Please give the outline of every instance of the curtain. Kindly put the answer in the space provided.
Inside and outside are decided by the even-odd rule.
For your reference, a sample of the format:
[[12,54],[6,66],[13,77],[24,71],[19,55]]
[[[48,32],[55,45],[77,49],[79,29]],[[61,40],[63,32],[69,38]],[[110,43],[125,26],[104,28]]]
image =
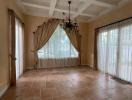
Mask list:
[[71,42],[78,51],[79,51],[79,41],[78,41],[80,37],[79,32],[79,30],[75,29],[69,31],[68,29],[64,29],[66,32]]
[[126,81],[132,82],[132,19],[130,19],[125,21],[112,25],[99,29],[99,33],[97,42],[98,60],[98,69],[104,72],[119,78]]
[[79,30],[76,28],[73,29],[69,31],[69,30],[64,28],[64,29],[72,44],[76,49],[78,51],[79,55],[79,59],[80,59],[79,63],[81,64],[81,50],[80,52],[81,48],[81,35],[79,34]]
[[108,30],[103,32],[102,31],[100,35],[99,33],[98,48],[98,62],[100,67],[98,68],[107,73],[109,73],[112,75],[115,75],[116,71],[116,68],[117,64],[116,66],[117,62],[116,64],[117,60],[117,53],[118,43],[117,45],[118,41],[118,31],[115,29],[111,29],[113,30]]
[[46,22],[45,22],[41,25],[40,25],[36,31],[35,33],[34,31],[34,45],[35,49],[34,53],[35,59],[35,63],[34,67],[37,67],[38,62],[38,58],[37,51],[43,47],[49,39],[54,32],[60,22],[60,20],[56,19],[50,19]]
[[38,56],[39,60],[38,65],[39,65],[38,68],[46,68],[57,67],[72,66],[77,66],[79,64],[78,51],[74,47],[70,41],[66,33],[62,27],[58,26],[55,31],[52,35],[47,43],[39,50],[38,51]]
[[118,67],[119,65],[118,70],[118,77],[120,77],[122,79],[132,82],[132,20],[129,21],[131,22],[128,21],[126,26],[121,26],[120,33],[120,38],[119,49],[120,47],[119,56],[119,62]]

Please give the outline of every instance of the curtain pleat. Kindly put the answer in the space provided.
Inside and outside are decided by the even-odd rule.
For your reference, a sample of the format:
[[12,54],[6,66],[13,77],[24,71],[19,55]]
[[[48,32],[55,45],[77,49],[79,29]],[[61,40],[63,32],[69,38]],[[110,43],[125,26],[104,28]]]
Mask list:
[[71,42],[78,51],[79,51],[79,49],[80,37],[81,37],[79,33],[79,30],[75,29],[73,29],[69,31],[68,29],[64,29],[66,32]]

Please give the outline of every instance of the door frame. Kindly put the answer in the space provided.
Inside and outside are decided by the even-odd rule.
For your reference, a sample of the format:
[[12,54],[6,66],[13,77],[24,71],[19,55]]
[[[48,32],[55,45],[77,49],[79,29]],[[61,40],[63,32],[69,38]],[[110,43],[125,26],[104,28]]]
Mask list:
[[[24,24],[17,14],[11,9],[8,8],[8,16],[9,22],[8,20],[9,24],[8,22],[9,28],[8,26],[9,30],[8,34],[9,32],[8,36],[9,42],[8,40],[9,44],[8,46],[9,58],[9,75],[10,85],[16,86],[16,21],[14,20],[18,19],[22,25],[23,31],[23,35],[24,33]],[[24,64],[24,59],[25,61],[24,57],[25,58],[24,54],[24,50],[23,53],[23,66]],[[24,34],[23,36],[23,48],[24,46]]]
[[9,20],[9,68],[10,70],[9,71],[10,75],[9,73],[10,77],[9,75],[10,79],[10,85],[11,85],[15,86],[16,84],[16,67],[15,60],[16,62],[15,51],[16,46],[15,43],[15,39],[16,41],[15,37],[16,39],[15,32],[15,14],[13,10],[9,9],[8,8]]
[[98,47],[97,49],[98,38],[99,32],[99,28],[96,28],[95,31],[94,46],[94,70],[98,70],[98,53],[97,51]]

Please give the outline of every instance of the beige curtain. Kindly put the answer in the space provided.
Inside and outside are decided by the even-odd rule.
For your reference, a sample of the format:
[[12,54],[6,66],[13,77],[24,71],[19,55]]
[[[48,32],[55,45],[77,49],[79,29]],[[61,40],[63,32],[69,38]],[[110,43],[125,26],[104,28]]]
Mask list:
[[38,59],[37,52],[37,51],[43,47],[50,38],[51,36],[54,32],[57,27],[61,21],[62,20],[56,19],[49,19],[48,21],[43,23],[42,25],[38,26],[37,30],[36,31],[35,33],[34,31],[34,40],[35,54],[34,52],[35,59],[35,63],[34,67],[37,68]]
[[79,34],[79,30],[76,28],[73,29],[69,31],[68,29],[64,29],[66,32],[71,42],[78,52],[79,54],[79,62],[81,65],[81,35]]

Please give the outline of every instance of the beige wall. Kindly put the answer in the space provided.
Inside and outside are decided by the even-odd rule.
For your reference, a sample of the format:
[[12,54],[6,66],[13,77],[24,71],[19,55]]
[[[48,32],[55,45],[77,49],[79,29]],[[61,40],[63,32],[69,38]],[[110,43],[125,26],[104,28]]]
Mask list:
[[88,35],[88,45],[87,43],[88,47],[88,49],[87,56],[88,54],[87,58],[88,64],[92,66],[92,62],[93,58],[92,60],[92,55],[94,51],[94,34],[95,28],[97,28],[101,26],[106,25],[111,23],[125,18],[132,17],[132,2],[128,4],[114,11],[113,11],[110,13],[100,17],[101,18],[99,18],[95,20],[90,22],[88,26],[89,30]]
[[[49,18],[44,17],[40,17],[30,16],[26,15],[25,18],[25,31],[26,47],[26,54],[25,52],[26,59],[26,65],[24,65],[28,68],[29,68],[33,67],[34,63],[34,56],[33,52],[34,48],[33,41],[33,33],[37,27],[38,26],[42,24],[42,23],[48,19]],[[80,23],[80,32],[82,35],[82,50],[81,48],[82,54],[82,64],[85,64],[83,65],[87,64],[86,59],[87,56],[86,55],[87,50],[86,46],[87,48],[86,42],[87,44],[87,36],[88,32],[87,34],[88,30],[87,25],[86,23]]]
[[87,47],[88,39],[88,23],[79,23],[79,27],[80,33],[82,37],[81,38],[81,65],[88,65],[87,57],[88,55],[87,56],[88,46]]
[[19,10],[18,9],[18,8],[15,3],[15,0],[0,0],[0,48],[1,46],[0,51],[0,94],[1,96],[1,92],[8,86],[9,82],[9,61],[8,56],[9,58],[8,53],[8,15],[7,8],[11,8],[14,9],[17,14],[22,18],[23,18],[23,17]]
[[34,52],[33,54],[34,47],[34,43],[33,39],[34,37],[33,33],[37,28],[38,26],[42,24],[42,23],[48,19],[49,18],[43,17],[38,17],[25,15],[25,46],[26,46],[25,50],[26,48],[25,53],[25,58],[26,56],[25,61],[25,67],[28,68],[32,68],[34,64]]

